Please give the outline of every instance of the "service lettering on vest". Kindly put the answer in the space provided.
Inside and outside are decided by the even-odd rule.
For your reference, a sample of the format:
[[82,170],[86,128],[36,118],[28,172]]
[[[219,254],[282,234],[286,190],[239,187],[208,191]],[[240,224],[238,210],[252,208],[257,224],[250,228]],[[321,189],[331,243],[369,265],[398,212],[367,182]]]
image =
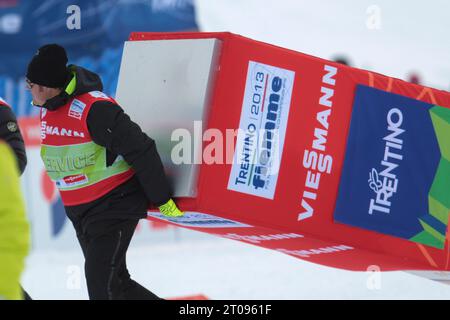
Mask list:
[[312,142],[311,149],[305,149],[303,157],[303,166],[307,171],[304,190],[302,195],[301,204],[301,211],[298,215],[298,221],[304,220],[312,217],[314,213],[314,206],[318,191],[322,174],[331,174],[333,159],[331,155],[325,153],[326,149],[327,139],[329,127],[329,123],[328,119],[332,112],[334,89],[336,82],[335,77],[338,71],[336,67],[325,65],[324,68],[325,73],[322,78],[322,85],[320,89],[321,95],[318,104],[318,111],[316,115],[316,126],[314,130],[314,137]]
[[51,157],[45,156],[44,159],[45,166],[48,172],[68,172],[82,169],[90,166],[95,165],[95,153],[91,153],[89,154],[83,154],[68,156],[62,158],[56,157]]

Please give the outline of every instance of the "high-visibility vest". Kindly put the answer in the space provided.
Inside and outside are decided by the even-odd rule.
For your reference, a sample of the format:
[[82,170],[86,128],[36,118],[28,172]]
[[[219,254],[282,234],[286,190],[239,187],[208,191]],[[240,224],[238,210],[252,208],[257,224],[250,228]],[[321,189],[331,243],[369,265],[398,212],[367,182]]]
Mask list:
[[99,198],[131,178],[134,174],[133,170],[119,154],[113,164],[107,167],[107,150],[93,141],[89,133],[87,125],[87,116],[92,105],[98,101],[108,101],[116,103],[113,99],[98,91],[93,91],[72,98],[63,106],[53,111],[42,108],[40,113],[41,133],[41,157],[48,174],[55,183],[60,192],[63,203],[67,206],[77,205],[90,202]]

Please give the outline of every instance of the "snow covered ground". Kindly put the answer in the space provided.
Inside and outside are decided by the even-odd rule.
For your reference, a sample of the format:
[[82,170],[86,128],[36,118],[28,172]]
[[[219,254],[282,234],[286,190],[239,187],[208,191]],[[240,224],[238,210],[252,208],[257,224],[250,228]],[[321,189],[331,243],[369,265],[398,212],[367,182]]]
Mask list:
[[[132,245],[127,258],[130,273],[134,279],[164,298],[178,297],[202,294],[211,299],[267,299],[271,300],[284,299],[450,299],[450,286],[401,272],[393,272],[377,274],[362,272],[350,272],[319,266],[276,252],[231,240],[206,236],[195,240],[172,241],[150,245]],[[84,277],[82,254],[80,250],[66,251],[34,252],[29,256],[27,269],[23,277],[22,284],[35,299],[88,299]]]
[[[289,0],[197,0],[200,25],[204,31],[229,31],[306,53],[326,58],[341,54],[347,55],[354,66],[373,70],[404,79],[410,71],[417,70],[424,78],[426,84],[448,90],[450,86],[450,44],[448,40],[450,28],[449,3],[443,0],[419,1],[357,0],[323,0],[319,1]],[[185,237],[147,242],[139,241],[133,244],[128,253],[128,265],[133,278],[162,297],[172,297],[202,294],[213,299],[450,299],[450,286],[401,272],[375,274],[348,272],[314,265],[280,253],[234,241],[186,233]],[[22,281],[23,285],[35,299],[87,299],[81,251],[73,247],[72,249],[32,252],[28,259],[28,265]],[[378,9],[381,18],[379,27],[371,19]]]

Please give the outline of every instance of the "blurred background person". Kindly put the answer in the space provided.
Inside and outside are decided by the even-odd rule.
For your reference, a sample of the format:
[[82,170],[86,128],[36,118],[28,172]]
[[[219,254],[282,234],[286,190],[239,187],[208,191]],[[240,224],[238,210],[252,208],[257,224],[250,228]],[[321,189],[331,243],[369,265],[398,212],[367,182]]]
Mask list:
[[349,58],[343,55],[339,55],[332,58],[332,61],[348,66],[351,66],[350,61],[349,63]]
[[29,224],[25,212],[25,207],[20,188],[19,173],[16,160],[10,147],[4,142],[0,141],[0,247],[0,299],[19,300],[24,298],[22,290],[19,284],[21,276],[25,266],[25,260],[29,250],[30,242]]
[[406,81],[407,81],[411,83],[421,85],[422,83],[421,77],[419,73],[415,71],[414,72],[410,72],[407,77]]
[[[27,159],[24,141],[16,118],[13,111],[7,103],[0,96],[0,139],[8,143],[14,152],[18,167],[20,175],[24,172],[27,163]],[[27,292],[23,289],[23,295],[26,300],[31,300],[31,298]]]
[[7,104],[5,100],[0,97],[0,138],[9,144],[13,150],[15,154],[18,164],[19,172],[21,175],[24,171],[27,163],[27,158],[26,154],[24,141],[15,115],[11,107]]

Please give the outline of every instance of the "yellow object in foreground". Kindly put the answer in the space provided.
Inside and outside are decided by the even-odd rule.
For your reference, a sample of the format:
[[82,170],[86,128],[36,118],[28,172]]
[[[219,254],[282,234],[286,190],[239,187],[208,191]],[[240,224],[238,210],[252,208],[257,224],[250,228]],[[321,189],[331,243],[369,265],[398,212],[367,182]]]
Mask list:
[[0,299],[13,299],[11,300],[23,299],[19,281],[24,268],[26,257],[29,251],[30,241],[30,237],[29,224],[26,216],[24,202],[21,192],[19,175],[16,160],[12,151],[6,143],[0,141]]
[[170,217],[182,217],[184,214],[185,213],[180,210],[179,210],[175,203],[171,198],[168,202],[163,205],[160,206],[159,209],[161,213],[165,216]]

